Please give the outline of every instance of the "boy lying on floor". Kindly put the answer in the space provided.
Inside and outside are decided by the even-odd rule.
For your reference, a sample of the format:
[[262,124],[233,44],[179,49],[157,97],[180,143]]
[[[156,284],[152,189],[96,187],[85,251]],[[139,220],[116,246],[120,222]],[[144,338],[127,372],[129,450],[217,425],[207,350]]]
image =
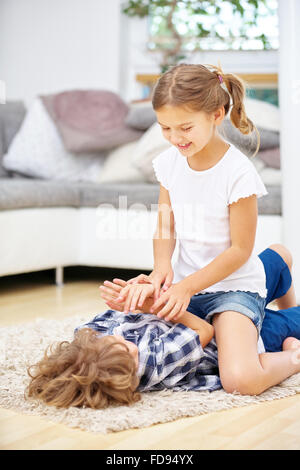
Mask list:
[[[121,312],[125,305],[115,302],[122,288],[126,285],[126,281],[116,279],[114,283],[106,282],[109,287],[102,287],[102,297],[106,299],[109,306],[119,310],[109,310],[96,316],[92,321],[75,329],[73,342],[64,341],[46,351],[42,360],[27,369],[32,380],[26,390],[29,397],[38,398],[47,404],[59,407],[80,406],[95,408],[104,408],[113,403],[130,404],[140,400],[140,391],[159,390],[170,388],[174,390],[212,391],[222,388],[218,372],[218,361],[213,326],[193,314],[193,297],[188,308],[191,312],[187,311],[177,324],[157,318],[158,309],[153,315],[147,313],[155,301],[151,295],[152,284],[147,285],[149,295],[138,312],[125,315]],[[286,309],[275,311],[265,308],[265,316],[261,332],[262,341],[258,348],[258,353],[288,351],[295,366],[293,373],[300,372],[300,306],[292,306]],[[282,257],[275,250],[268,248],[259,255],[264,265],[268,292],[266,305],[275,299],[283,299],[292,285],[290,269]]]

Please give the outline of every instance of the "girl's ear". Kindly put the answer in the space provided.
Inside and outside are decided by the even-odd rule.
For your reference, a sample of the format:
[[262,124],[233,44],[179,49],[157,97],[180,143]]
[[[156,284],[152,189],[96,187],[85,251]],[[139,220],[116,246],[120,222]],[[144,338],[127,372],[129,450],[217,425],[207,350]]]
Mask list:
[[216,125],[220,125],[222,122],[225,116],[225,109],[223,105],[222,107],[217,110],[214,114],[214,124]]

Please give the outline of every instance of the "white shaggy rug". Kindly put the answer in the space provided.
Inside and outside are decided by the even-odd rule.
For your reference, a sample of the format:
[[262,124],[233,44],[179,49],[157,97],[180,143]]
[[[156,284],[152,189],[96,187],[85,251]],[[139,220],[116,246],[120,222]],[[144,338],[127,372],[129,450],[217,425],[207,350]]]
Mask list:
[[108,409],[101,410],[83,409],[72,407],[68,409],[59,409],[42,404],[36,400],[24,400],[24,390],[29,380],[25,367],[38,361],[49,344],[57,341],[72,340],[74,328],[79,325],[90,320],[91,314],[87,317],[78,315],[62,320],[48,320],[39,318],[32,322],[0,328],[0,407],[13,409],[22,413],[38,415],[47,419],[94,433],[106,433],[125,430],[131,428],[142,428],[154,424],[168,422],[184,417],[193,416],[272,400],[290,396],[300,393],[300,373],[286,380],[281,384],[270,389],[259,396],[242,396],[235,394],[228,394],[223,390],[212,392],[177,392],[167,391],[142,393],[142,400],[132,406],[113,406]]

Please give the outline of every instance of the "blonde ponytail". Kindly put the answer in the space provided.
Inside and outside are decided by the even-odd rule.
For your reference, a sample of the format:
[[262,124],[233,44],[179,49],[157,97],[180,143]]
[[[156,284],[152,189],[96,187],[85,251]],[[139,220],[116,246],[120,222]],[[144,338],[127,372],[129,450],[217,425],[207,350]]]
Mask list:
[[251,133],[255,131],[257,138],[257,146],[255,152],[252,156],[252,158],[256,155],[259,149],[260,145],[260,135],[258,130],[255,125],[246,114],[245,106],[244,102],[246,93],[246,87],[245,83],[241,78],[234,74],[229,73],[225,74],[220,66],[208,65],[214,69],[212,70],[217,76],[222,78],[222,80],[225,85],[224,89],[228,92],[231,98],[231,103],[230,120],[234,126],[243,134],[246,135]]

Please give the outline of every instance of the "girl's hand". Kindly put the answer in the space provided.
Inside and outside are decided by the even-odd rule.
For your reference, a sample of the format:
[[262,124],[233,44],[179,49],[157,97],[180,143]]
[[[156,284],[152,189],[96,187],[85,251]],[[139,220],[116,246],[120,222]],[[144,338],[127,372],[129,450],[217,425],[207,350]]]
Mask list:
[[[174,277],[174,273],[172,268],[170,265],[168,268],[159,270],[154,269],[150,275],[149,276],[150,281],[151,281],[154,286],[154,298],[155,302],[159,297],[162,288],[162,292],[167,291],[172,284],[172,281]],[[161,287],[162,283],[163,285],[161,289]]]
[[157,313],[157,317],[161,318],[165,318],[166,321],[178,321],[184,313],[190,302],[192,295],[185,285],[180,282],[175,284],[174,284],[165,292],[161,295],[159,299],[155,301],[150,312],[151,313],[162,306],[164,307]]

